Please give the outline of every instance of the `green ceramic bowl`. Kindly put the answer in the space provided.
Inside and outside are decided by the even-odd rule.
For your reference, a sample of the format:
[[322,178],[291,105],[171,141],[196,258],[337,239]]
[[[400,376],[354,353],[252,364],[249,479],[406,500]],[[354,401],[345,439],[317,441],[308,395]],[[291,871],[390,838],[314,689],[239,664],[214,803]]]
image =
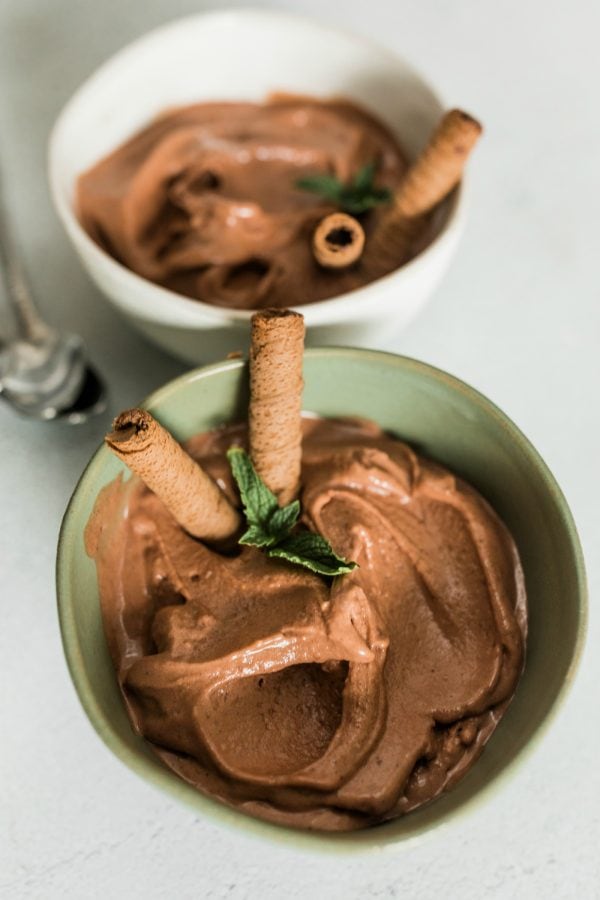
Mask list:
[[[501,411],[470,387],[439,370],[407,358],[365,350],[335,348],[306,351],[304,408],[324,416],[357,415],[372,418],[467,479],[489,500],[511,530],[519,548],[525,572],[529,604],[529,636],[526,667],[513,702],[478,762],[454,790],[406,817],[360,832],[337,835],[302,832],[261,822],[204,797],[163,767],[131,728],[124,709],[103,635],[95,567],[84,550],[83,531],[100,489],[124,468],[104,446],[96,452],[75,490],[64,519],[58,547],[58,604],[64,647],[71,675],[86,713],[102,739],[120,759],[141,776],[190,806],[197,814],[262,837],[325,850],[350,851],[406,841],[454,817],[500,784],[543,732],[572,681],[584,639],[586,616],[586,588],[581,548],[569,508],[549,470],[530,443]],[[181,440],[222,423],[244,419],[247,407],[247,369],[244,361],[234,360],[189,372],[151,395],[144,405]]]

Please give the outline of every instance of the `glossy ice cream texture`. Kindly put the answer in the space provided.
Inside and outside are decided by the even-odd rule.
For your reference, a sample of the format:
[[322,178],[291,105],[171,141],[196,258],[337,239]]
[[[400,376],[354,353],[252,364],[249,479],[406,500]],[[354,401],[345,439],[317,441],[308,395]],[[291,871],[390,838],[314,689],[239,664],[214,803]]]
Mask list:
[[[353,573],[331,581],[267,556],[252,546],[226,555],[186,535],[158,499],[136,479],[114,481],[101,493],[87,530],[87,546],[97,565],[103,614],[109,645],[132,722],[170,768],[202,791],[257,816],[284,824],[316,829],[349,831],[406,813],[454,785],[477,758],[510,701],[523,666],[526,613],[522,571],[514,541],[488,504],[470,486],[366,421],[305,420],[301,499],[305,524],[327,537],[337,552],[360,565]],[[224,455],[230,444],[245,441],[243,428],[226,428],[193,438],[186,447],[237,501]]]

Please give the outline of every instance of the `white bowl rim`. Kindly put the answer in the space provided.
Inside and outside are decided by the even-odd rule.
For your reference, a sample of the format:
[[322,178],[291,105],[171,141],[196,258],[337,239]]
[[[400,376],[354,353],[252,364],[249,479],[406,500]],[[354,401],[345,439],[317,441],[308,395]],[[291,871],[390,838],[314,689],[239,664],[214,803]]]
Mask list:
[[[48,143],[47,173],[52,199],[59,217],[72,240],[83,245],[98,267],[102,267],[132,289],[116,302],[141,318],[169,325],[200,324],[208,318],[218,324],[248,321],[255,310],[233,309],[194,299],[167,289],[137,274],[113,258],[90,237],[77,218],[73,205],[64,195],[59,182],[57,161],[62,132],[81,96],[101,79],[112,67],[150,41],[168,33],[186,29],[191,24],[220,20],[257,21],[261,19],[283,21],[291,25],[304,23],[336,36],[342,35],[388,59],[391,63],[400,64],[429,91],[443,109],[445,104],[439,91],[405,58],[388,47],[346,28],[340,28],[313,17],[284,11],[255,8],[232,8],[227,10],[209,10],[177,18],[146,32],[123,47],[107,59],[84,80],[63,107],[52,128]],[[462,230],[466,215],[468,178],[464,177],[450,197],[445,220],[432,240],[412,260],[384,276],[352,291],[296,307],[304,316],[308,326],[327,321],[341,312],[362,311],[365,315],[376,294],[386,290],[392,280],[397,281],[396,290],[402,291],[402,283],[426,267],[445,243]],[[137,297],[143,289],[146,293],[144,302],[139,304]],[[149,303],[157,304],[150,312]]]

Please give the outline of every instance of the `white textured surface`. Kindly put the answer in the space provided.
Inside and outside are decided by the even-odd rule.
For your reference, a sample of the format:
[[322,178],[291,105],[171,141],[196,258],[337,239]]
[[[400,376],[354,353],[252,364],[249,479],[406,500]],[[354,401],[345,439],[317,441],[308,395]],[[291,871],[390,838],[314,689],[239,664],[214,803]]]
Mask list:
[[[475,385],[500,404],[532,439],[562,484],[579,526],[587,558],[592,608],[587,654],[569,701],[540,748],[504,790],[459,825],[425,839],[421,845],[353,859],[311,858],[215,829],[140,782],[102,747],[80,709],[63,661],[54,602],[53,567],[58,524],[73,484],[102,433],[104,421],[74,431],[22,421],[0,409],[0,546],[2,615],[0,629],[0,897],[5,898],[278,898],[495,898],[596,898],[600,896],[599,625],[594,605],[600,584],[599,407],[600,290],[597,275],[600,117],[594,91],[600,79],[600,8],[594,2],[434,0],[345,0],[345,24],[387,41],[444,86],[447,98],[483,117],[488,131],[473,166],[473,210],[466,237],[449,277],[428,309],[394,348],[442,366]],[[112,387],[113,410],[132,403],[181,370],[177,364],[141,342],[102,302],[84,277],[52,213],[45,185],[45,140],[54,115],[78,82],[111,52],[148,27],[202,6],[195,0],[2,0],[0,7],[0,150],[9,174],[8,193],[41,306],[55,322],[83,332]],[[296,0],[295,8],[318,14],[319,0]]]

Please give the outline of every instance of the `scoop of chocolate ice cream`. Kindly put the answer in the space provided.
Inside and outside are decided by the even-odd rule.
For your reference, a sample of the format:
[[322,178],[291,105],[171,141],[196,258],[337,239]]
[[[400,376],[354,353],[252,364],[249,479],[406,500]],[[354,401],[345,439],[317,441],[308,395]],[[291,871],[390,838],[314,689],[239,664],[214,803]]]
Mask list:
[[[298,826],[336,830],[357,828],[403,814],[451,787],[475,761],[512,697],[524,662],[525,596],[521,567],[513,540],[491,508],[472,488],[368,422],[305,420],[301,499],[305,524],[323,534],[339,554],[359,564],[352,573],[330,581],[246,546],[233,555],[221,554],[185,534],[154,495],[135,479],[115,481],[101,493],[87,530],[88,552],[96,559],[106,634],[132,721],[168,766],[202,791],[265,819]],[[230,428],[194,437],[187,448],[236,500],[224,454],[229,445],[245,438],[242,429]]]
[[77,211],[85,230],[111,255],[138,274],[178,292],[220,306],[251,309],[296,306],[350,291],[395,269],[427,240],[421,233],[413,248],[391,246],[379,238],[379,225],[387,207],[373,209],[362,219],[367,238],[361,261],[347,269],[334,271],[319,266],[312,255],[312,234],[320,219],[337,208],[328,199],[298,188],[298,179],[320,173],[330,175],[347,185],[367,163],[376,165],[376,184],[395,191],[406,169],[405,157],[395,137],[377,118],[350,101],[277,95],[264,104],[235,102],[201,103],[166,112],[78,178]]

